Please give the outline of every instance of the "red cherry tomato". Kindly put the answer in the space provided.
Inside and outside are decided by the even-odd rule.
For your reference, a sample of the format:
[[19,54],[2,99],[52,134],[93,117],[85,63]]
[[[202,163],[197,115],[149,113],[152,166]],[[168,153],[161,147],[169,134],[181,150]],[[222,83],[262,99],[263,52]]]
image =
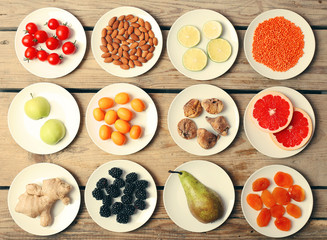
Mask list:
[[35,23],[30,22],[30,23],[27,24],[25,28],[27,33],[34,34],[36,33],[38,29]]
[[31,47],[35,45],[36,43],[36,39],[34,39],[34,37],[30,34],[25,35],[22,39],[22,44],[26,47]]
[[35,58],[37,54],[37,50],[33,47],[29,47],[25,50],[25,54],[24,54],[27,61],[31,60]]
[[73,43],[69,41],[69,42],[64,43],[62,47],[62,50],[64,54],[68,55],[74,53],[76,49],[75,44],[75,42]]
[[56,65],[60,63],[61,61],[61,57],[56,53],[53,53],[49,54],[47,58],[48,62],[52,65]]
[[49,50],[53,50],[58,48],[59,44],[59,40],[58,39],[54,37],[51,37],[46,40],[46,45]]
[[59,25],[59,23],[57,19],[51,18],[53,19],[50,19],[47,23],[48,27],[52,30],[55,30]]
[[35,37],[38,43],[43,43],[48,39],[48,35],[45,31],[41,30],[40,30],[35,33]]
[[61,25],[57,27],[56,32],[57,37],[61,40],[66,40],[69,36],[69,32],[70,32],[68,27],[65,25]]
[[40,61],[44,61],[47,60],[48,54],[45,50],[41,50],[37,52],[37,57]]

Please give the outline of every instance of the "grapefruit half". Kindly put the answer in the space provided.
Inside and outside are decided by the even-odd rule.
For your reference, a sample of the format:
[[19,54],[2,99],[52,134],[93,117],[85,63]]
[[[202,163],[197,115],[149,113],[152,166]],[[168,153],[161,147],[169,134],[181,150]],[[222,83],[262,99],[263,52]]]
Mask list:
[[275,133],[281,131],[287,127],[290,123],[292,119],[293,111],[293,106],[290,100],[283,94],[279,92],[275,91],[264,91],[255,96],[252,101],[251,107],[249,112],[254,123],[259,129],[265,132],[271,133]]
[[291,121],[287,128],[277,133],[270,134],[273,141],[277,146],[285,150],[295,150],[300,148],[304,146],[309,140],[312,134],[312,123],[311,119],[307,113],[303,110],[299,108],[294,108],[292,120]]

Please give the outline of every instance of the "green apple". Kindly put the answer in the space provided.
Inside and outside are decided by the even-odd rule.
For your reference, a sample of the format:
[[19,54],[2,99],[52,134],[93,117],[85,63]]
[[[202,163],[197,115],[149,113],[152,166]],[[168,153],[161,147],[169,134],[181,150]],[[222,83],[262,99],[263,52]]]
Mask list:
[[33,98],[33,95],[32,98],[25,103],[24,108],[26,115],[32,119],[37,120],[48,116],[50,112],[50,105],[46,98],[40,96],[38,97]]
[[40,136],[42,140],[46,143],[50,145],[54,145],[58,143],[61,139],[63,139],[66,133],[66,129],[65,126],[62,121],[55,119],[49,119],[51,120],[47,120],[43,125],[40,130]]

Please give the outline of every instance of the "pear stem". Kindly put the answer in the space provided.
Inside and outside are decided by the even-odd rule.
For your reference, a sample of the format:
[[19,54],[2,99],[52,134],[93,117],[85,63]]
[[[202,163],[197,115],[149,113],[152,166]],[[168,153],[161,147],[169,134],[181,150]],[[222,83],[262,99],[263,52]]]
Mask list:
[[182,175],[182,172],[169,170],[168,172],[171,173],[177,173],[181,175]]
[[32,93],[30,93],[32,100],[34,98]]

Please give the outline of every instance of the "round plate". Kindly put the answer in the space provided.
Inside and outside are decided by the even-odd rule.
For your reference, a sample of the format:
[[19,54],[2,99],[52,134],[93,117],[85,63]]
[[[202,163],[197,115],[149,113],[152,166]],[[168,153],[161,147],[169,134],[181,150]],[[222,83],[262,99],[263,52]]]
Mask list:
[[[167,39],[167,49],[170,60],[176,69],[181,73],[190,78],[197,80],[208,80],[216,78],[228,71],[233,64],[237,56],[238,52],[239,45],[238,38],[237,34],[233,26],[229,20],[225,17],[219,13],[211,10],[202,9],[198,9],[186,13],[177,19],[172,26],[169,32]],[[188,70],[184,67],[182,61],[182,57],[185,52],[188,48],[185,47],[180,44],[177,38],[177,35],[180,28],[186,25],[192,25],[196,27],[200,30],[201,34],[201,39],[199,44],[194,47],[202,48],[206,53],[207,45],[210,40],[206,38],[202,32],[202,28],[205,23],[211,20],[217,20],[222,24],[223,30],[220,38],[228,40],[232,47],[232,54],[227,61],[222,63],[218,63],[211,61],[209,57],[207,66],[201,71],[195,72]]]
[[[15,38],[15,48],[18,59],[25,68],[27,70],[31,73],[39,77],[46,78],[58,78],[66,75],[73,71],[81,62],[85,53],[87,43],[84,28],[76,17],[70,13],[60,8],[49,7],[36,10],[25,17],[18,27]],[[30,22],[34,22],[38,26],[39,30],[43,30],[47,32],[49,37],[56,34],[55,29],[54,31],[43,25],[52,18],[56,18],[62,24],[67,22],[70,30],[70,34],[69,38],[60,42],[62,43],[58,49],[49,51],[44,42],[35,46],[39,49],[41,47],[49,53],[57,53],[63,56],[62,62],[58,65],[53,66],[46,61],[44,62],[34,59],[28,62],[24,60],[24,55],[26,48],[22,43],[22,39],[25,34],[24,32],[26,24]],[[61,47],[64,42],[69,41],[73,42],[76,40],[77,51],[71,55],[67,55],[63,54]]]
[[[37,154],[49,154],[57,152],[63,149],[71,143],[75,137],[78,131],[80,123],[80,112],[77,104],[74,98],[67,90],[60,86],[52,83],[37,83],[28,86],[22,90],[16,95],[11,104],[8,111],[8,124],[10,132],[16,143],[29,152]],[[55,145],[49,145],[42,141],[40,137],[40,129],[45,122],[50,119],[58,119],[62,121],[66,128],[66,134],[64,138]],[[46,98],[50,104],[51,108],[49,116],[38,120],[33,120],[26,115],[24,111],[24,106],[27,101],[31,99],[31,94],[35,97],[42,96]]]
[[[253,173],[248,179],[245,184],[242,191],[241,198],[241,204],[243,213],[247,221],[251,226],[254,229],[258,232],[266,236],[271,237],[277,238],[290,236],[298,231],[305,225],[309,218],[311,214],[313,206],[313,199],[312,192],[310,186],[304,177],[297,171],[287,166],[281,165],[271,165],[262,168]],[[264,227],[258,227],[256,220],[259,212],[251,208],[247,203],[246,198],[249,193],[256,193],[261,194],[261,192],[252,192],[252,183],[257,179],[261,177],[269,178],[271,185],[267,188],[271,193],[275,187],[277,187],[273,179],[274,175],[279,171],[281,171],[290,174],[294,180],[294,184],[301,186],[304,189],[306,196],[305,200],[302,202],[297,202],[291,199],[291,203],[295,204],[302,209],[302,216],[297,219],[291,217],[287,212],[283,215],[291,220],[292,224],[290,231],[282,231],[277,228],[274,223],[274,218],[272,217],[268,226]]]
[[186,230],[194,232],[206,232],[215,229],[224,223],[229,216],[233,208],[235,199],[235,195],[233,183],[227,173],[222,168],[215,164],[204,160],[195,160],[183,164],[174,170],[179,171],[183,170],[190,173],[202,183],[213,190],[218,193],[221,198],[223,204],[224,212],[223,216],[219,219],[211,223],[206,224],[198,221],[191,213],[188,207],[186,196],[182,186],[180,182],[178,174],[171,174],[168,178],[165,184],[163,196],[164,200],[164,205],[168,215],[178,226]]
[[[281,9],[273,9],[265,12],[257,16],[251,23],[247,29],[244,38],[244,49],[246,57],[252,68],[260,74],[268,78],[279,80],[283,80],[292,78],[296,76],[302,72],[307,68],[311,61],[314,55],[315,49],[315,38],[312,30],[310,26],[305,19],[296,13],[289,10]],[[263,64],[256,62],[253,57],[252,52],[252,46],[254,34],[255,30],[259,24],[266,20],[273,18],[278,16],[282,16],[292,22],[297,26],[300,27],[304,36],[304,54],[299,60],[297,64],[292,68],[287,71],[283,72],[278,72],[271,69]]]
[[247,137],[253,147],[263,154],[270,157],[279,158],[284,158],[292,156],[300,152],[305,148],[312,138],[315,128],[315,117],[314,112],[310,104],[306,98],[300,93],[293,89],[286,87],[274,87],[268,88],[258,93],[259,94],[264,91],[277,91],[282,93],[289,98],[293,105],[302,109],[307,112],[310,117],[312,121],[312,135],[310,139],[306,145],[299,149],[290,151],[284,150],[280,148],[274,143],[269,134],[259,130],[254,124],[251,119],[249,110],[252,100],[255,96],[251,100],[246,109],[244,115],[244,129]]
[[[168,126],[170,134],[177,145],[189,153],[200,156],[206,156],[215,154],[221,152],[231,144],[237,134],[239,126],[239,113],[236,105],[233,99],[223,90],[216,86],[205,84],[199,84],[188,87],[177,95],[171,104],[168,113]],[[195,138],[188,140],[183,138],[178,134],[177,127],[179,121],[185,118],[183,108],[183,107],[192,97],[201,101],[210,98],[217,98],[223,102],[224,108],[222,112],[218,114],[209,114],[204,109],[200,116],[191,119],[195,122],[198,128],[204,128],[213,133],[217,134],[206,120],[205,116],[213,117],[224,116],[230,125],[227,136],[221,136],[214,147],[210,149],[205,149],[200,146]]]
[[[17,225],[27,232],[35,235],[46,236],[55,234],[67,228],[74,220],[79,210],[81,201],[79,186],[73,176],[64,168],[55,164],[47,163],[38,163],[27,167],[18,174],[13,181],[9,189],[8,196],[8,207],[11,215]],[[59,178],[72,186],[72,189],[68,196],[70,199],[70,204],[65,205],[59,200],[54,203],[51,211],[53,223],[47,227],[42,227],[40,224],[40,217],[35,218],[31,218],[21,213],[17,213],[15,210],[16,204],[17,206],[19,196],[25,192],[25,188],[27,184],[34,183],[42,186],[43,179]]]
[[[117,84],[112,84],[102,89],[94,95],[89,104],[86,113],[86,126],[88,133],[92,140],[99,148],[108,153],[119,155],[126,155],[134,153],[144,148],[152,139],[156,131],[158,123],[158,116],[156,107],[152,99],[145,91],[138,87],[131,84],[123,83],[115,83]],[[124,107],[130,110],[134,113],[134,118],[130,121],[131,125],[137,125],[141,126],[143,132],[140,138],[136,140],[130,138],[129,134],[125,134],[127,141],[124,145],[120,146],[116,145],[111,139],[107,140],[102,140],[99,136],[99,127],[106,123],[103,121],[96,121],[93,116],[93,109],[99,107],[97,101],[103,97],[109,97],[113,99],[119,92],[125,92],[129,94],[131,100],[135,98],[139,98],[146,104],[146,109],[142,112],[136,112],[130,107],[130,102],[124,105],[116,104],[110,109],[117,111],[120,107]],[[111,125],[113,131],[115,126]]]
[[[159,26],[155,19],[149,14],[145,11],[141,9],[134,7],[119,7],[109,11],[100,18],[96,24],[93,31],[91,41],[91,46],[94,57],[98,63],[104,70],[113,75],[120,77],[135,77],[140,75],[150,70],[155,64],[158,60],[160,56],[162,50],[163,42],[162,34]],[[155,49],[154,54],[151,60],[150,60],[141,67],[130,68],[129,70],[124,70],[117,66],[111,63],[105,63],[103,58],[100,56],[104,53],[100,50],[101,40],[101,33],[102,29],[106,27],[110,19],[115,16],[118,17],[122,15],[128,15],[130,14],[141,18],[145,21],[148,21],[151,25],[156,38],[158,39],[158,44]]]
[[[85,190],[85,203],[88,211],[93,220],[100,226],[105,229],[115,232],[128,232],[136,229],[140,227],[148,221],[155,209],[157,201],[157,191],[155,183],[151,175],[145,168],[138,164],[134,162],[127,160],[115,160],[104,164],[97,168],[92,174],[88,180]],[[128,173],[135,172],[139,175],[139,179],[146,180],[148,181],[149,185],[146,190],[149,197],[145,200],[146,204],[146,209],[142,211],[136,210],[135,214],[131,216],[130,221],[126,224],[121,224],[116,221],[116,215],[111,216],[107,218],[100,217],[99,210],[103,202],[92,197],[92,192],[96,186],[96,184],[99,179],[104,177],[109,179],[112,184],[113,178],[108,174],[108,170],[114,167],[117,167],[123,170],[122,178],[124,179]],[[114,200],[120,201],[120,196]]]

